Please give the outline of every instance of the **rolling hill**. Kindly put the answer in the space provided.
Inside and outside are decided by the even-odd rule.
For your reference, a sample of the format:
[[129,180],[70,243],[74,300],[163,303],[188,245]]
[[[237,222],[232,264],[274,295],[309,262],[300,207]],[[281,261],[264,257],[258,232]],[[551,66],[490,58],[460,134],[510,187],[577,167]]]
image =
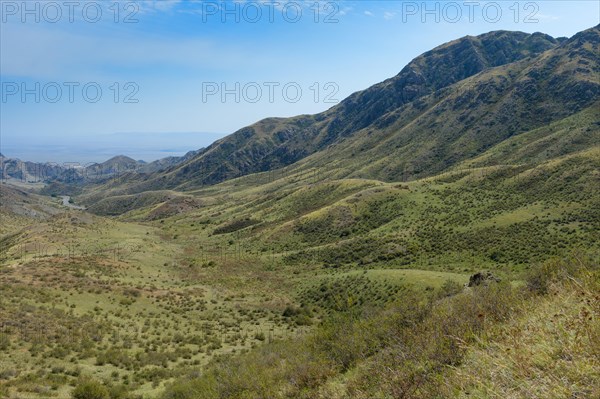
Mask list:
[[[38,193],[2,184],[0,238],[0,398],[225,399],[294,398],[363,399],[382,398],[596,397],[598,388],[600,208],[600,26],[567,38],[502,31],[454,40],[416,58],[396,76],[352,96],[322,114],[262,120],[181,159],[136,166],[135,160],[119,156],[96,168],[111,171],[105,180],[64,182],[57,179]],[[86,203],[87,210],[69,209],[47,194],[74,190],[76,203]]]
[[[339,176],[372,178],[387,181],[402,180],[436,174],[481,154],[502,141],[530,132],[586,110],[593,120],[583,128],[589,141],[597,141],[597,126],[594,120],[599,98],[598,59],[600,28],[594,27],[571,38],[558,40],[545,35],[501,31],[452,41],[418,57],[410,63],[396,76],[361,92],[356,93],[329,110],[317,115],[303,115],[288,119],[270,118],[244,128],[204,149],[190,160],[159,173],[142,175],[132,174],[100,188],[104,194],[123,195],[167,189],[187,190],[258,172],[275,170],[306,160],[307,165],[346,168],[346,172]],[[90,195],[90,201],[97,201],[97,197]],[[561,150],[569,151],[569,144]]]

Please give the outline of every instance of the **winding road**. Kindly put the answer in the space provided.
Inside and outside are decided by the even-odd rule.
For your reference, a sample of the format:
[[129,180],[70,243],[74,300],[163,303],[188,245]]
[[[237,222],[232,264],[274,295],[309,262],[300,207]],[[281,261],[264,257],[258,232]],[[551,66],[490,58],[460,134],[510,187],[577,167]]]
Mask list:
[[74,205],[73,204],[69,202],[71,197],[69,196],[61,196],[63,206],[70,207],[68,208],[79,210],[85,210],[85,207]]

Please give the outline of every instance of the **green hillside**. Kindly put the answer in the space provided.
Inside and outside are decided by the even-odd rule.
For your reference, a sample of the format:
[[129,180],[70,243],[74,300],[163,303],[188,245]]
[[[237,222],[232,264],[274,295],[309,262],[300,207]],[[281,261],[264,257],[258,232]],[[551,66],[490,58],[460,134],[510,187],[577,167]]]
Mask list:
[[[323,114],[267,119],[232,134],[167,170],[118,174],[105,181],[65,185],[57,180],[41,190],[1,183],[0,274],[0,398],[37,399],[372,398],[592,398],[600,393],[599,331],[600,185],[600,27],[558,41],[546,35],[504,31],[454,40],[416,58],[393,78],[355,94]],[[66,207],[59,195],[73,193],[85,211]],[[120,157],[112,160],[114,168],[137,161]]]
[[216,142],[188,161],[163,172],[149,175],[129,174],[89,192],[82,201],[93,204],[108,194],[119,196],[166,189],[190,190],[248,174],[279,169],[299,162],[308,161],[311,166],[331,168],[342,167],[346,169],[340,177],[358,177],[389,181],[397,181],[439,173],[463,161],[476,157],[500,142],[539,129],[590,108],[591,124],[584,127],[592,142],[597,142],[599,128],[595,121],[600,80],[598,60],[600,28],[596,27],[560,42],[546,35],[515,32],[493,32],[477,37],[467,37],[445,44],[415,59],[395,77],[351,96],[338,105],[321,114],[300,116],[288,119],[271,118],[258,122]]

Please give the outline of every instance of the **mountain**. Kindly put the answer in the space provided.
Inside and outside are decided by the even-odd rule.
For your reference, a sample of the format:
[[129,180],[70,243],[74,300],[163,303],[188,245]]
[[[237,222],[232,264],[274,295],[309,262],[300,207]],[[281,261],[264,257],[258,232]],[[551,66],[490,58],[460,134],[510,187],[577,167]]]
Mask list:
[[62,179],[67,171],[69,169],[60,165],[52,163],[40,163],[25,161],[21,161],[20,159],[8,158],[4,156],[0,156],[0,179],[5,180],[12,179],[26,183],[34,183],[53,180]]
[[16,158],[0,158],[0,174],[5,179],[14,179],[25,183],[44,182],[81,183],[86,181],[102,179],[115,174],[136,170],[142,163],[125,156],[116,156],[104,162],[87,165],[72,164],[68,163],[38,162],[23,161]]
[[[600,32],[597,27],[580,34],[541,55],[486,70],[387,113],[368,127],[356,133],[350,138],[336,144],[335,153],[341,164],[349,169],[348,177],[367,177],[390,181],[433,175],[479,155],[501,142],[535,131],[540,136],[540,129],[580,113],[590,116],[580,132],[566,131],[560,151],[565,154],[600,142],[597,125],[600,94]],[[324,164],[331,154],[316,154],[317,164]],[[506,159],[496,158],[497,164],[506,163]],[[546,129],[544,135],[552,134],[552,129]]]
[[[534,130],[598,105],[600,82],[598,78],[599,27],[594,27],[569,39],[555,39],[545,34],[499,31],[475,37],[468,36],[442,45],[414,59],[396,76],[363,91],[355,93],[328,111],[315,115],[305,115],[289,118],[268,118],[217,141],[185,162],[149,176],[127,176],[119,183],[104,187],[115,195],[128,195],[150,190],[176,189],[187,190],[258,172],[274,170],[302,161],[313,166],[331,164],[344,165],[348,170],[337,177],[364,177],[390,181],[434,174],[480,154],[502,141]],[[594,124],[584,128],[596,130]]]
[[127,156],[119,155],[99,164],[95,164],[87,167],[86,169],[90,171],[96,171],[110,175],[116,173],[120,173],[125,171],[136,170],[141,163]]
[[121,155],[120,156],[116,156],[102,163],[93,165],[86,168],[90,173],[97,172],[109,176],[131,172],[140,173],[152,173],[159,172],[168,168],[178,165],[191,159],[201,151],[201,150],[188,151],[185,155],[179,157],[173,156],[162,158],[152,162],[147,163],[143,161],[137,161],[129,157]]
[[[36,183],[45,182],[57,187],[45,189],[47,193],[61,194],[60,189],[66,189],[71,192],[75,186],[78,193],[82,185],[99,182],[128,173],[137,173],[146,174],[159,172],[187,161],[196,155],[202,150],[193,150],[180,157],[167,157],[148,163],[142,160],[136,160],[123,155],[116,156],[104,162],[85,165],[72,165],[68,163],[63,164],[48,162],[44,163],[25,161],[15,158],[8,158],[0,154],[0,179],[11,180],[26,183]],[[70,190],[66,185],[74,185]]]
[[170,158],[148,164],[121,156],[93,166],[99,178],[47,185],[65,195],[75,188],[74,205],[87,204],[85,210],[68,207],[65,198],[50,198],[10,184],[0,185],[0,299],[0,351],[8,353],[0,377],[0,397],[136,397],[170,399],[261,398],[380,398],[597,397],[599,332],[600,170],[599,27],[563,39],[502,31],[453,41],[415,59],[394,78],[352,96],[323,114],[261,121],[180,160]]
[[188,161],[194,157],[202,151],[202,149],[187,152],[184,156],[178,157],[173,156],[162,158],[158,160],[148,163],[142,164],[138,167],[137,171],[141,173],[153,173],[161,171]]

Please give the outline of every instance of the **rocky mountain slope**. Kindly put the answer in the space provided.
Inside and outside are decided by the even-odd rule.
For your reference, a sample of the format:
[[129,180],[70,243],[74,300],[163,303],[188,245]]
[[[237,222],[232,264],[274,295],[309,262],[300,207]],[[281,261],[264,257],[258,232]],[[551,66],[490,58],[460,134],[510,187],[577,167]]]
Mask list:
[[[187,161],[156,174],[142,175],[132,174],[102,187],[102,191],[120,195],[167,189],[188,190],[257,172],[272,171],[294,164],[330,168],[334,166],[346,169],[339,177],[363,177],[387,181],[404,180],[438,173],[480,155],[497,144],[529,132],[538,138],[538,152],[544,152],[543,146],[556,141],[539,139],[553,133],[550,129],[543,132],[537,130],[581,112],[588,116],[586,123],[575,136],[561,143],[560,152],[566,153],[598,140],[597,107],[600,96],[599,59],[600,27],[595,27],[567,39],[555,39],[545,34],[498,31],[475,37],[465,37],[445,44],[414,59],[397,76],[351,96],[328,111],[315,115],[303,115],[291,118],[269,118],[242,129],[216,142]],[[503,163],[503,159],[493,156],[494,162]],[[94,195],[89,195],[89,201],[97,200]]]

